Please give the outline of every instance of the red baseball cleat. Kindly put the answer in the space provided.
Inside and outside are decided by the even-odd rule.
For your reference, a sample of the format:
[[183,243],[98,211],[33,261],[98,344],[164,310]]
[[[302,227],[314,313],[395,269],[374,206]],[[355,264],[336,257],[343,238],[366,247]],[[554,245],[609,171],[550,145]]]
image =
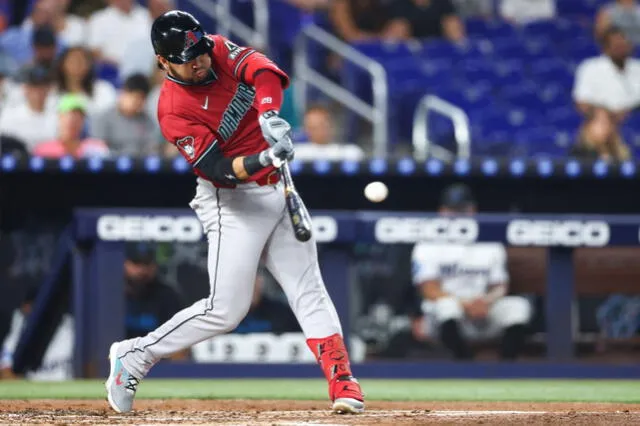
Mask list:
[[332,410],[339,414],[356,414],[364,412],[364,396],[357,379],[349,375],[334,377],[329,384],[329,391],[330,397],[333,403]]

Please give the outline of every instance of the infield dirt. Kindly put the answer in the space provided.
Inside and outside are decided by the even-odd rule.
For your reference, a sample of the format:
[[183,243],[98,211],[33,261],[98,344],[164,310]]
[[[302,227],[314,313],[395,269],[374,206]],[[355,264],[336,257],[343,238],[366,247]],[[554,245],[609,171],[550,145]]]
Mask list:
[[335,415],[328,410],[328,403],[320,401],[256,400],[136,400],[134,412],[124,415],[113,412],[105,401],[97,400],[0,400],[0,424],[50,424],[61,425],[90,424],[125,424],[130,425],[169,424],[244,425],[416,425],[433,423],[454,424],[516,424],[623,425],[640,424],[640,405],[628,404],[592,403],[452,402],[395,402],[373,401],[368,402],[366,413],[361,415]]

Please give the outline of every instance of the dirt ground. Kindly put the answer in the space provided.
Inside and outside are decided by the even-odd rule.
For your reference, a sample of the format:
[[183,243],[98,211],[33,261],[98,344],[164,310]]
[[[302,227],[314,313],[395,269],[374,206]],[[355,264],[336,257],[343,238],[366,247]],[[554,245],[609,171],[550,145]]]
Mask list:
[[0,404],[0,424],[47,424],[64,425],[87,424],[117,424],[136,425],[163,424],[252,425],[264,426],[295,425],[418,425],[430,423],[459,424],[517,424],[622,425],[640,424],[640,405],[593,403],[521,403],[507,402],[495,403],[473,402],[388,402],[374,401],[368,402],[366,414],[357,415],[335,415],[328,410],[328,403],[319,401],[203,400],[136,400],[134,413],[121,415],[111,411],[106,401],[94,400],[2,400]]

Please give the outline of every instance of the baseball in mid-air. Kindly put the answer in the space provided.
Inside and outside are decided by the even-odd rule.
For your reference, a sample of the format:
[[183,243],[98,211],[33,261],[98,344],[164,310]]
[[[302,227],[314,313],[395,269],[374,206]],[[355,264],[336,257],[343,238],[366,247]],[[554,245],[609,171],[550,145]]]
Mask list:
[[366,186],[364,190],[364,194],[367,199],[372,202],[377,203],[384,201],[387,197],[389,192],[388,188],[383,182],[375,181],[370,183]]

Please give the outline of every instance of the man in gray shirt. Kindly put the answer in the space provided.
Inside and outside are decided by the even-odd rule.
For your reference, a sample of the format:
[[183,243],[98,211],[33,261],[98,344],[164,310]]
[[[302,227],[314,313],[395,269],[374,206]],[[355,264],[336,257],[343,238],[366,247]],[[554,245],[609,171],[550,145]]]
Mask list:
[[104,140],[109,146],[111,153],[118,155],[126,155],[137,156],[157,154],[160,152],[160,146],[154,132],[154,125],[152,120],[145,112],[145,102],[150,90],[150,85],[147,77],[141,74],[133,74],[126,79],[119,95],[117,104],[114,108],[107,111],[93,120],[90,127],[92,136]]

